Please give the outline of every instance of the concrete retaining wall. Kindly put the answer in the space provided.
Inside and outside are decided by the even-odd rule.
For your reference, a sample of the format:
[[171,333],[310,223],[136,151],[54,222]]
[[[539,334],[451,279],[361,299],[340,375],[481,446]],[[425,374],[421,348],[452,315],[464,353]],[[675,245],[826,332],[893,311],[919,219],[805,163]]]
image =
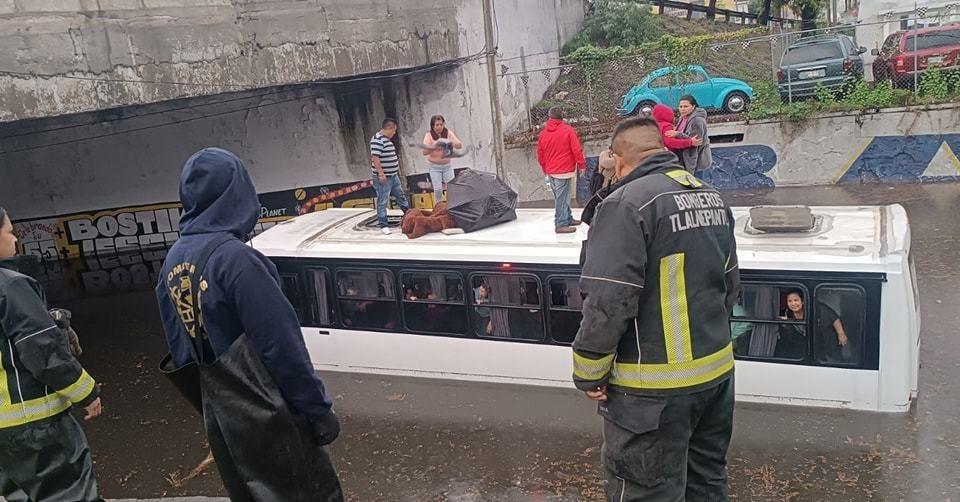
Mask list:
[[[699,176],[723,189],[748,189],[762,187],[859,183],[915,183],[960,181],[960,106],[940,106],[927,109],[900,109],[862,115],[837,115],[814,118],[801,123],[773,122],[714,124],[709,129],[713,145],[714,165]],[[550,195],[543,187],[543,176],[536,161],[535,144],[524,147],[508,149],[507,156],[511,183],[521,194],[523,200],[549,199]],[[595,156],[608,146],[608,138],[590,138],[584,145],[587,156]],[[732,143],[719,143],[721,139]]]

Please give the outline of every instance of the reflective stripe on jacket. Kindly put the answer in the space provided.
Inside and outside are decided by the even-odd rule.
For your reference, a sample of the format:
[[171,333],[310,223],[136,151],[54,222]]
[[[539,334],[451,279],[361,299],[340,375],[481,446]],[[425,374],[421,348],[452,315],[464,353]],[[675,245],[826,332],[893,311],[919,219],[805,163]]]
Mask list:
[[35,280],[16,271],[15,260],[0,261],[0,428],[15,427],[54,416],[67,410],[74,405],[86,406],[98,397],[98,388],[94,380],[70,353],[65,337],[48,312],[43,292]]

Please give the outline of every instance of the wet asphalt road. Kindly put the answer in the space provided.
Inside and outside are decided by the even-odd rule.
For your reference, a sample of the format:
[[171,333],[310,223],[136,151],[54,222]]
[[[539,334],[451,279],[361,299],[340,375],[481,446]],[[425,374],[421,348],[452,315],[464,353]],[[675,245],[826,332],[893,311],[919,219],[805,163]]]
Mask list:
[[[959,185],[928,185],[825,187],[784,189],[763,193],[727,193],[728,200],[736,206],[763,203],[839,205],[903,203],[911,219],[920,288],[923,321],[919,402],[909,415],[892,415],[742,404],[736,410],[734,437],[729,456],[732,500],[960,501],[960,392],[953,383],[960,381],[960,339],[955,328],[960,320],[960,275],[955,267],[960,249]],[[600,422],[593,405],[575,391],[340,374],[324,374],[345,432],[332,449],[349,500],[364,501],[566,501],[603,499],[599,466]],[[154,369],[165,348],[151,291],[110,297],[75,300],[60,305],[74,310],[75,324],[84,341],[84,365],[103,383],[104,417],[86,425],[103,494],[110,498],[148,498],[168,496],[224,494],[213,466],[194,470],[207,456],[200,421]]]

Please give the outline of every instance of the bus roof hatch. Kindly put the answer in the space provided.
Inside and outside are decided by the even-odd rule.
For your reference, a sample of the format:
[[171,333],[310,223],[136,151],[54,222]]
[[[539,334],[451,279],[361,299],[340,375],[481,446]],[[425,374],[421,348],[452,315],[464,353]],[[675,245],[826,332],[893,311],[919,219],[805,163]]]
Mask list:
[[759,206],[749,209],[749,226],[758,231],[772,233],[803,233],[812,231],[816,225],[816,219],[809,207],[805,206]]

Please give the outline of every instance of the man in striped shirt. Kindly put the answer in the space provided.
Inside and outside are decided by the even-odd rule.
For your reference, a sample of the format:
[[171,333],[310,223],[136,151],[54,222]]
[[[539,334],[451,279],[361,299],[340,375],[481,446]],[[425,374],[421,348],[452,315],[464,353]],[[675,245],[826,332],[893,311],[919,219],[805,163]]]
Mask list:
[[395,197],[402,211],[406,212],[410,207],[399,178],[399,159],[392,139],[397,131],[397,121],[391,118],[387,118],[383,121],[381,130],[374,135],[370,142],[373,182],[373,186],[377,194],[377,213],[378,225],[383,233],[389,235],[391,231],[388,225],[387,214],[387,208],[391,196]]

